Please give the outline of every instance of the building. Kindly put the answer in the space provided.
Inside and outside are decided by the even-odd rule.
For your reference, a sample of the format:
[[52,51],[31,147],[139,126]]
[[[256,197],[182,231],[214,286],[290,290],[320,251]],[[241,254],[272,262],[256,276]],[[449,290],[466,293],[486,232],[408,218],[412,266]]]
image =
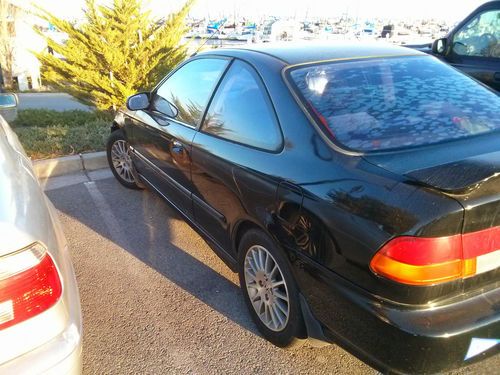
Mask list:
[[40,27],[40,20],[28,11],[30,5],[30,1],[20,0],[0,0],[0,63],[2,67],[1,71],[0,84],[22,91],[33,89],[39,89],[41,86],[40,71],[40,63],[32,53],[32,51],[39,52],[46,48],[46,42],[35,32],[34,27]]

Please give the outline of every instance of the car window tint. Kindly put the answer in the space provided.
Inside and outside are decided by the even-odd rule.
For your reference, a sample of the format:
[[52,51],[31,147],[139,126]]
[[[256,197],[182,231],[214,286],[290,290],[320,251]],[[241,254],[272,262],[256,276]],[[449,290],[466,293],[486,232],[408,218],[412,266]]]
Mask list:
[[333,62],[300,67],[291,71],[290,76],[305,104],[318,119],[326,133],[331,139],[344,145],[353,150],[363,151],[384,150],[420,146],[489,133],[500,130],[500,99],[499,95],[449,66],[430,56],[415,56],[343,62]]
[[262,149],[274,151],[281,146],[281,135],[273,107],[264,86],[254,69],[242,61],[235,61],[230,68],[223,80],[210,106],[202,128],[204,132],[212,134],[222,138]]
[[453,38],[453,50],[456,54],[464,56],[474,56],[500,58],[500,10],[493,10],[479,14],[464,26]]
[[184,65],[165,81],[157,90],[153,105],[155,109],[167,115],[172,112],[168,103],[165,99],[174,104],[178,110],[177,120],[193,126],[197,126],[201,120],[204,110],[216,84],[228,63],[226,59],[210,59],[202,58],[190,62]]

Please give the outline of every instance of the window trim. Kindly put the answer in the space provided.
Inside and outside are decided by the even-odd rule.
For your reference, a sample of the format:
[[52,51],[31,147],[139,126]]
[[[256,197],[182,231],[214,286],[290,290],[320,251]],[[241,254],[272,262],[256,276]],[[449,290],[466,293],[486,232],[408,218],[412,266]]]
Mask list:
[[[228,142],[263,152],[274,154],[278,154],[282,152],[284,148],[284,137],[281,125],[275,105],[273,101],[268,88],[262,76],[253,64],[248,61],[235,57],[234,57],[227,67],[225,72],[221,77],[213,92],[205,111],[199,126],[197,130],[202,134]],[[271,108],[270,108],[274,118],[274,122],[277,127],[279,135],[279,145],[274,149],[270,149],[262,148],[226,138],[204,131],[203,127],[206,117],[214,99],[219,90],[219,89],[227,74],[229,72],[235,61],[239,61],[247,65],[255,75],[255,77],[260,83],[266,96]]]
[[168,118],[168,120],[192,129],[198,130],[203,122],[210,103],[215,91],[216,91],[222,79],[225,75],[228,69],[231,65],[233,60],[231,57],[218,55],[208,55],[204,56],[196,56],[188,59],[183,62],[177,66],[162,79],[160,81],[151,91],[150,94],[151,100],[156,95],[159,88],[173,75],[181,69],[186,65],[194,61],[203,59],[220,60],[225,60],[229,61],[221,73],[209,96],[207,101],[202,109],[202,115],[198,124],[192,125],[171,117],[158,111],[154,111],[150,109],[146,110],[149,112],[156,112],[160,113]]

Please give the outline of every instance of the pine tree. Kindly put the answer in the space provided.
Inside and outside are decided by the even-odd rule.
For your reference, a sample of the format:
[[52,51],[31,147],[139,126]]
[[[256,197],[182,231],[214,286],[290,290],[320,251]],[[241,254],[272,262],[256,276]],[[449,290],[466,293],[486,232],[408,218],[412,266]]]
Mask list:
[[100,110],[108,110],[122,106],[127,97],[139,91],[151,89],[161,78],[186,57],[187,45],[181,43],[181,39],[188,29],[185,20],[194,0],[187,0],[182,9],[163,20],[152,18],[150,12],[143,11],[141,0],[114,0],[111,6],[96,5],[94,0],[86,0],[86,19],[84,23],[77,25],[65,20],[60,19],[40,8],[40,16],[60,31],[67,34],[68,38],[66,42],[61,44],[43,34],[48,46],[48,51],[35,54],[42,64],[42,78],[46,84],[70,94],[83,103],[94,106]]

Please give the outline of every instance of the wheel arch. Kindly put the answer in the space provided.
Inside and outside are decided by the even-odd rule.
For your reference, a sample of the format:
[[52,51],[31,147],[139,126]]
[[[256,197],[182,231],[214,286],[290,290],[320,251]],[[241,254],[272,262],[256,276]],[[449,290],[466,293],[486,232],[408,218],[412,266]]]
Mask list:
[[254,221],[249,219],[242,219],[236,223],[233,229],[232,242],[233,249],[236,256],[238,255],[239,246],[242,238],[245,233],[252,229],[263,230],[266,234],[270,234],[262,226],[258,224]]
[[244,234],[248,231],[252,229],[260,230],[270,237],[281,250],[285,251],[282,245],[280,240],[279,229],[279,225],[271,219],[269,223],[264,224],[250,218],[245,218],[238,221],[233,227],[231,239],[231,242],[235,256],[238,257],[238,251],[239,245]]

